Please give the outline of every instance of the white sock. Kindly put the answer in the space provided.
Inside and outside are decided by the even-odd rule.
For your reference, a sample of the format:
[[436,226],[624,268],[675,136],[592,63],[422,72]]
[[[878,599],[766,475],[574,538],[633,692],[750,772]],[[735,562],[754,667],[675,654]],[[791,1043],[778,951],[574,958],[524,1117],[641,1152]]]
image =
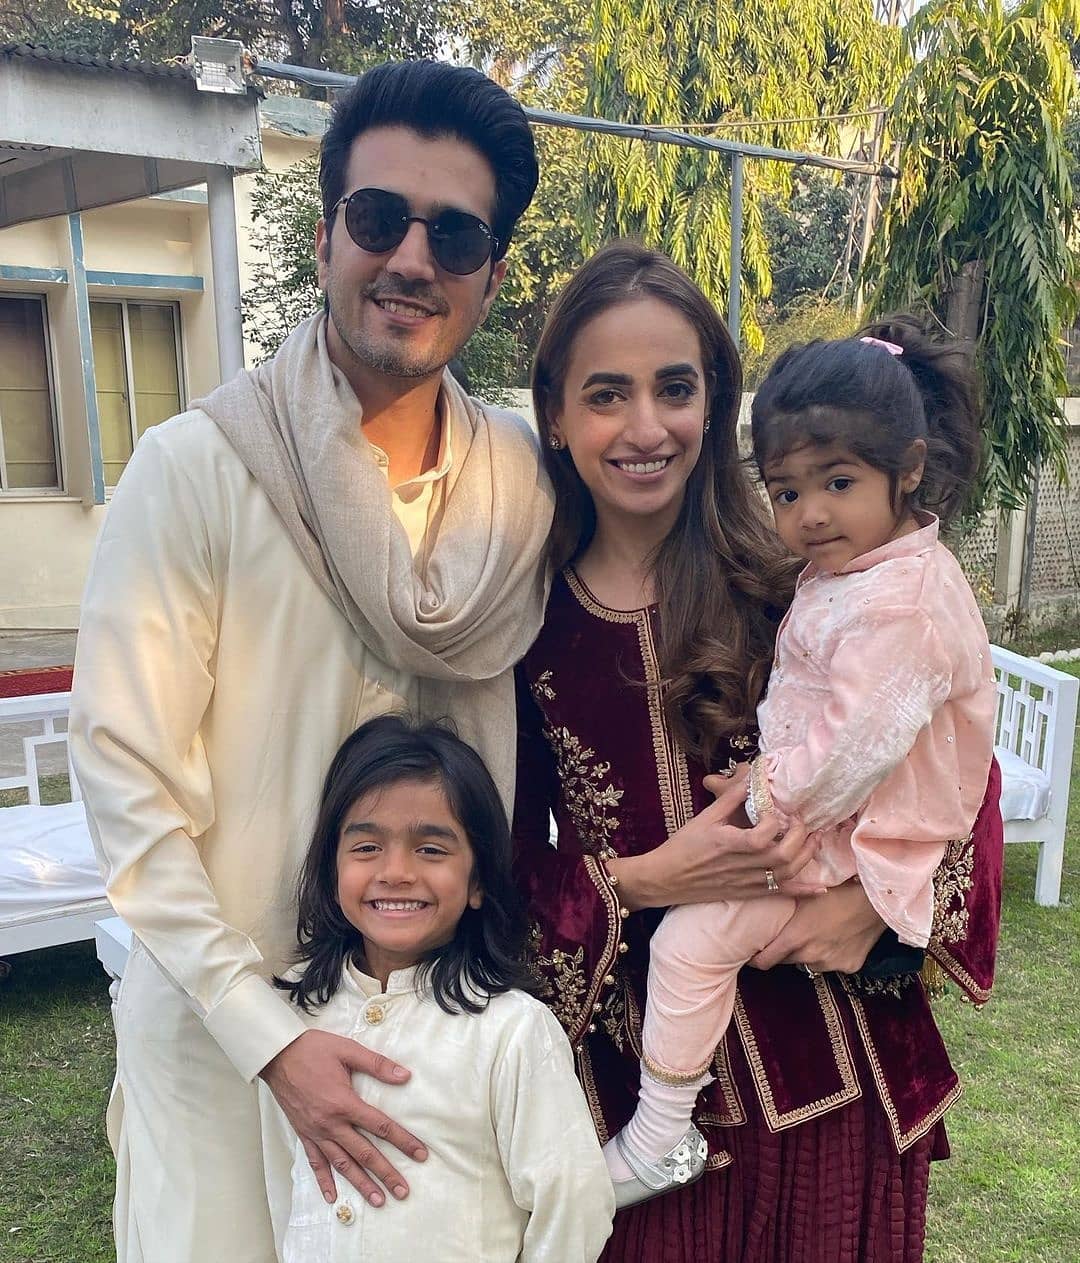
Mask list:
[[[634,1151],[649,1161],[655,1161],[669,1151],[684,1136],[690,1125],[695,1101],[702,1088],[713,1080],[713,1076],[705,1074],[687,1084],[673,1085],[663,1083],[652,1077],[643,1066],[638,1107],[623,1133],[626,1141]],[[633,1174],[619,1152],[612,1137],[604,1147],[605,1158],[613,1180],[628,1180]]]

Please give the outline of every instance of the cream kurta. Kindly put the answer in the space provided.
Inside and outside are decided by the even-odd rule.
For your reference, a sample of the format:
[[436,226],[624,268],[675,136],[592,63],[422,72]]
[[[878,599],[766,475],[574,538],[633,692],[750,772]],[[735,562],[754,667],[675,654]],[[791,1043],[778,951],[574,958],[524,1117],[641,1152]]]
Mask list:
[[[193,1263],[200,1240],[229,1251],[229,1263],[261,1263],[272,1256],[257,1148],[257,1097],[247,1082],[306,1027],[266,977],[286,967],[295,939],[295,877],[306,847],[325,770],[343,737],[368,718],[399,707],[423,714],[423,683],[374,658],[312,577],[267,499],[214,421],[191,410],[144,435],[113,498],[100,538],[82,608],[70,729],[73,754],[110,900],[140,941],[126,972],[118,1006],[118,1077],[109,1122],[118,1161],[117,1230],[119,1256],[133,1263]],[[151,1168],[169,1172],[161,1188],[129,1203],[126,1181],[153,1180]],[[247,1221],[234,1240],[215,1235],[236,1220],[241,1200]]]
[[335,997],[305,1020],[314,1027],[352,1038],[412,1068],[412,1078],[401,1088],[357,1081],[367,1100],[425,1139],[430,1154],[423,1164],[405,1158],[397,1164],[412,1190],[407,1200],[372,1209],[346,1182],[338,1179],[339,1199],[333,1207],[324,1202],[301,1145],[267,1088],[259,1087],[267,1150],[268,1191],[279,1255],[284,1263],[416,1263],[420,1260],[459,1263],[594,1263],[609,1233],[614,1209],[613,1191],[587,1107],[574,1073],[572,1054],[564,1032],[544,1004],[519,991],[496,995],[481,1014],[448,1014],[415,985],[415,969],[391,973],[385,992],[377,980],[349,968]]

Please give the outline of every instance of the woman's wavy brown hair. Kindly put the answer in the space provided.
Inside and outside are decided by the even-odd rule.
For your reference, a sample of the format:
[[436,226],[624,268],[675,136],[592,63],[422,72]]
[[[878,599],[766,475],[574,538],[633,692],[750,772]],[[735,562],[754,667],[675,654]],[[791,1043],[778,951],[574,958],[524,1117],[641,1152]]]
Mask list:
[[675,526],[658,548],[652,563],[660,614],[664,706],[668,721],[686,751],[709,763],[720,741],[755,725],[755,710],[768,676],[777,622],[790,600],[797,569],[772,530],[761,502],[738,455],[737,430],[742,378],[739,356],[722,319],[698,287],[666,255],[625,240],[604,247],[577,271],[552,305],[533,364],[532,391],[545,462],[556,491],[555,515],[549,543],[549,561],[557,570],[573,562],[589,546],[597,522],[592,499],[568,452],[550,447],[552,424],[562,410],[565,379],[573,345],[586,324],[613,307],[644,298],[658,299],[683,316],[698,333],[706,377],[708,429]]

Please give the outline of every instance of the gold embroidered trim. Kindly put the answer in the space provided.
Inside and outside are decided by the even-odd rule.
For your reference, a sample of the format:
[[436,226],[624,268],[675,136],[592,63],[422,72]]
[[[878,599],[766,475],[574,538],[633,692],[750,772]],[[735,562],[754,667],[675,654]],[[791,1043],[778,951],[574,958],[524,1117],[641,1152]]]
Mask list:
[[864,1008],[858,996],[849,990],[848,994],[862,1042],[874,1076],[877,1093],[887,1117],[898,1153],[902,1153],[930,1130],[960,1096],[962,1092],[962,1085],[958,1083],[929,1114],[907,1132],[901,1132],[898,1118],[871,1034]]
[[566,567],[562,573],[568,586],[581,605],[590,613],[604,621],[616,623],[634,623],[644,614],[645,610],[621,611],[611,609],[601,604],[592,594],[571,567]]
[[709,1073],[711,1066],[711,1060],[706,1062],[700,1069],[690,1072],[675,1072],[667,1070],[659,1065],[646,1055],[641,1058],[644,1071],[652,1078],[658,1082],[669,1086],[685,1086],[704,1079]]
[[576,1045],[583,1037],[587,1028],[601,1008],[596,1001],[606,978],[613,967],[622,933],[623,915],[602,860],[586,855],[583,859],[584,867],[606,906],[608,914],[608,928],[605,944],[587,991],[578,1029],[570,1035],[571,1043]]
[[973,887],[975,852],[972,835],[947,843],[944,855],[934,875],[934,911],[930,937],[933,944],[957,943],[967,935],[970,914],[965,904],[965,896]]
[[603,783],[610,771],[610,762],[598,760],[595,750],[586,746],[565,727],[545,724],[544,733],[554,757],[564,804],[577,830],[582,850],[594,854],[604,850],[618,830],[619,820],[613,812],[623,798],[623,790],[615,788],[611,782]]
[[777,1110],[772,1090],[741,995],[736,994],[735,1019],[740,1038],[751,1069],[755,1086],[768,1126],[775,1132],[828,1112],[838,1106],[860,1098],[862,1094],[855,1072],[847,1037],[837,1005],[825,977],[814,978],[815,992],[825,1020],[836,1064],[843,1086],[839,1091],[805,1106],[782,1113]]
[[661,802],[668,837],[676,831],[694,814],[687,761],[683,752],[670,731],[663,711],[662,698],[662,674],[651,622],[646,612],[638,621],[639,642],[646,679],[650,720]]
[[726,1150],[720,1150],[708,1157],[705,1166],[705,1171],[713,1171],[722,1169],[732,1165],[734,1160],[731,1154]]
[[580,946],[572,953],[557,948],[547,957],[538,950],[543,937],[541,927],[535,923],[530,927],[530,967],[539,984],[540,998],[545,1000],[564,1029],[572,1045],[578,1044],[601,1011],[598,995],[613,966],[621,936],[622,912],[604,869],[596,859],[587,855],[583,860],[585,870],[600,894],[608,915],[608,927],[605,945],[591,979],[587,979],[584,964],[584,947]]
[[973,1002],[982,1005],[989,999],[990,989],[979,986],[968,971],[950,950],[947,944],[960,942],[968,933],[970,913],[966,905],[966,895],[973,888],[975,855],[973,836],[969,834],[966,838],[950,841],[934,877],[934,913],[928,953]]
[[605,1144],[610,1139],[596,1087],[590,1052],[586,1042],[576,1049],[575,1057],[578,1069],[578,1077],[583,1090],[600,1144]]
[[909,972],[882,978],[865,977],[859,974],[845,976],[845,985],[850,989],[865,997],[884,994],[899,998],[920,976],[918,972]]
[[702,1121],[724,1125],[740,1125],[746,1122],[746,1113],[734,1079],[726,1037],[717,1047],[712,1066],[716,1075],[716,1082],[724,1099],[728,1117],[724,1118],[710,1113],[704,1113],[700,1116]]
[[991,992],[989,988],[981,988],[962,964],[940,942],[932,942],[928,948],[928,954],[934,958],[949,977],[961,987],[976,1006],[984,1004],[989,1000]]

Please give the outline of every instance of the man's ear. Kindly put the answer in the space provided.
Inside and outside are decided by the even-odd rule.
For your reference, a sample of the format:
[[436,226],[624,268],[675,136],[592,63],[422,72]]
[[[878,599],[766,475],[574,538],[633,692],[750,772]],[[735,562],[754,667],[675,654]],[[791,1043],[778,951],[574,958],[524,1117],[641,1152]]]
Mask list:
[[319,288],[325,291],[328,287],[330,258],[330,233],[332,225],[328,227],[325,219],[320,217],[316,225],[315,247]]
[[481,321],[486,318],[502,284],[506,274],[507,266],[505,259],[501,259],[492,266],[487,288],[484,298],[481,315]]

